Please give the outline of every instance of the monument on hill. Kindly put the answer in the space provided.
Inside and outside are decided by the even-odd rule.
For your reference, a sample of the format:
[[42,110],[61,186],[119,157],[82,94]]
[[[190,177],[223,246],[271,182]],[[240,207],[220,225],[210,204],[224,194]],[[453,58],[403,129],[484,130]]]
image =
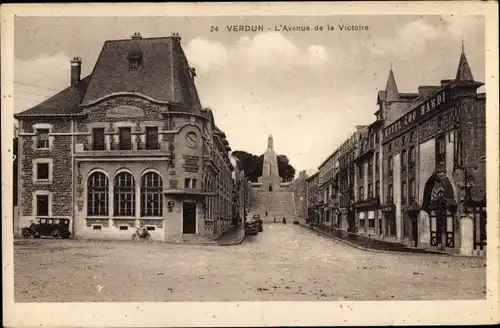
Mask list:
[[267,149],[264,155],[263,160],[262,176],[260,177],[258,182],[261,184],[260,190],[263,191],[273,192],[274,191],[280,191],[280,185],[282,181],[279,175],[278,166],[278,158],[274,150],[273,145],[273,139],[272,135],[269,135]]

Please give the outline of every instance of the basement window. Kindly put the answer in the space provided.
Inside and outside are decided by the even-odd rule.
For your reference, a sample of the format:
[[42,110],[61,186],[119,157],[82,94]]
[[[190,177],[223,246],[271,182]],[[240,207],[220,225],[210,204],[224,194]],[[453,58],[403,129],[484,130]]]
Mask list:
[[147,225],[146,230],[151,231],[155,231],[155,227],[153,226],[148,226]]
[[119,225],[119,230],[128,230],[128,226],[122,226],[124,225],[120,226]]
[[93,230],[101,230],[102,229],[102,225],[94,225],[92,226]]

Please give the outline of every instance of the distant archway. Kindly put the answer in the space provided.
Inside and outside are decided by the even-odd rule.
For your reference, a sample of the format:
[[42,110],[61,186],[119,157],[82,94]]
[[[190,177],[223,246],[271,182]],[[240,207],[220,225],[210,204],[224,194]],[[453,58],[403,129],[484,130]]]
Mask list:
[[269,186],[268,189],[269,192],[272,192],[273,190],[272,186]]

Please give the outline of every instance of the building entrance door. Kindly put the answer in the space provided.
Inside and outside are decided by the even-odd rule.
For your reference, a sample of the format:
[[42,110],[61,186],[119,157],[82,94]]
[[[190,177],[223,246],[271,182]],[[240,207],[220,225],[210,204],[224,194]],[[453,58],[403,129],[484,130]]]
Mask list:
[[184,202],[183,205],[183,234],[196,234],[196,203],[192,202]]
[[441,249],[445,249],[445,247],[454,247],[454,228],[453,215],[451,212],[444,209],[439,209],[431,211],[430,216],[430,228],[431,246],[440,246]]

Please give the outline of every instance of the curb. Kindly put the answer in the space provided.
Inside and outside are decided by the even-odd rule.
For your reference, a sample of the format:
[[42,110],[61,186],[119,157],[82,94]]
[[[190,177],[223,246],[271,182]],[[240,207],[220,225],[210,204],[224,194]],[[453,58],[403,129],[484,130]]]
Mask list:
[[217,243],[220,246],[232,246],[241,244],[246,236],[244,229],[241,237],[234,241],[222,242],[219,243],[217,240]]
[[386,254],[417,255],[440,255],[457,257],[474,258],[487,258],[485,257],[470,255],[457,254],[435,251],[429,252],[425,253],[425,252],[420,253],[408,251],[408,252],[380,250],[363,247],[350,242],[338,237],[330,235],[322,231],[314,229],[301,223],[299,225],[310,230],[321,234],[326,237],[328,237],[357,249],[370,252]]
[[217,245],[222,246],[233,246],[238,245],[242,243],[245,237],[245,234],[243,234],[243,237],[238,240],[233,242],[220,243]]

